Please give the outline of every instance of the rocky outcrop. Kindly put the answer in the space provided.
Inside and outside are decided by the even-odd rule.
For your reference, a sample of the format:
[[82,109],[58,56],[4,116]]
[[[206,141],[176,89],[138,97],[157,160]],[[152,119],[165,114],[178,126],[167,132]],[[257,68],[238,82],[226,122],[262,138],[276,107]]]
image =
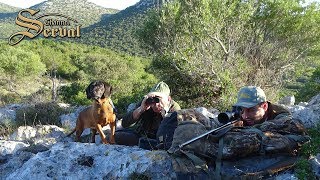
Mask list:
[[145,177],[153,179],[169,179],[176,178],[171,164],[170,157],[165,151],[151,151],[143,150],[137,147],[127,148],[123,146],[115,145],[100,145],[84,143],[67,142],[69,143],[57,143],[47,151],[38,153],[21,166],[16,169],[9,175],[5,178],[14,180],[18,177],[22,179],[103,179],[127,179],[137,177]]
[[18,150],[24,147],[28,147],[30,145],[22,142],[16,141],[12,141],[0,140],[0,155],[3,156],[4,156],[8,154],[13,154]]
[[278,101],[278,104],[280,104],[288,106],[293,106],[295,103],[295,97],[293,96],[288,96],[284,97]]
[[318,179],[320,178],[320,154],[319,154],[316,156],[311,158],[310,160],[313,170],[313,171]]
[[314,97],[308,102],[302,103],[297,104],[299,105],[288,106],[288,108],[292,113],[293,117],[296,118],[300,119],[306,128],[310,128],[315,127],[320,124],[320,95],[318,95]]
[[10,104],[12,105],[8,105],[2,108],[0,108],[0,124],[3,124],[11,122],[9,121],[14,121],[16,116],[16,110],[17,110],[24,106],[25,105],[15,104]]
[[65,138],[64,129],[61,128],[54,125],[38,125],[34,127],[28,126],[20,126],[11,136],[10,134],[9,140],[14,141],[27,142],[34,145],[42,144],[43,145],[49,147]]

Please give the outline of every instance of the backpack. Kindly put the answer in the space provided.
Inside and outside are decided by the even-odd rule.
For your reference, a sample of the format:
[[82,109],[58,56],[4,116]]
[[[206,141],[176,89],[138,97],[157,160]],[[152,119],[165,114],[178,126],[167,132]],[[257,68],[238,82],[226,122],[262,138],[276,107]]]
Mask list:
[[[178,124],[174,132],[171,145],[168,151],[175,159],[173,163],[175,171],[183,174],[192,172],[193,175],[204,171],[209,175],[218,179],[222,176],[226,177],[231,174],[236,175],[233,177],[239,177],[239,173],[235,173],[240,169],[230,165],[234,163],[238,164],[252,161],[259,161],[259,164],[251,171],[242,170],[243,177],[250,176],[263,176],[272,174],[284,169],[289,168],[293,166],[296,158],[293,154],[301,145],[309,140],[300,127],[299,121],[290,119],[271,121],[267,121],[255,127],[242,127],[236,128],[230,127],[221,132],[211,134],[187,145],[181,148],[179,146],[183,143],[191,139],[207,132],[210,128],[213,129],[217,127],[219,123],[216,119],[203,120],[199,120],[192,115],[182,114],[183,119],[178,120]],[[224,171],[228,165],[230,166],[228,171]],[[183,112],[193,112],[191,110]]]
[[[214,127],[218,127],[221,123],[214,121],[211,119],[214,115],[206,109],[202,107],[200,108],[190,109],[186,109],[178,110],[175,112],[167,114],[166,116],[161,122],[157,131],[156,138],[158,143],[157,148],[158,149],[167,150],[171,147],[175,131],[179,123],[188,122],[196,122],[200,121],[200,124],[203,125],[206,130],[208,130]],[[213,109],[210,111],[218,111],[214,109]],[[175,134],[179,134],[181,133],[177,133]],[[203,132],[205,131],[200,131]],[[187,136],[190,137],[192,136]]]
[[173,113],[167,115],[161,122],[158,129],[156,134],[157,144],[157,149],[168,150],[171,146],[174,132],[178,125],[177,112],[173,112]]

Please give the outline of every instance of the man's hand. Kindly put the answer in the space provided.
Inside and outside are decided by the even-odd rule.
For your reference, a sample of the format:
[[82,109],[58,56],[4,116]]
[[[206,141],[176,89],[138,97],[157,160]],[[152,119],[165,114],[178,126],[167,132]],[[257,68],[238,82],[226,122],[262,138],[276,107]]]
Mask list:
[[150,104],[149,106],[146,102],[146,100],[150,97],[146,95],[142,101],[140,107],[139,107],[133,111],[133,119],[136,120],[140,117],[141,114],[150,108]]
[[235,123],[234,122],[233,127],[243,127],[243,121],[239,121]]
[[143,100],[142,101],[142,102],[139,108],[142,108],[140,110],[143,112],[149,109],[150,108],[150,104],[147,104],[146,101],[149,97],[150,96],[145,95]]

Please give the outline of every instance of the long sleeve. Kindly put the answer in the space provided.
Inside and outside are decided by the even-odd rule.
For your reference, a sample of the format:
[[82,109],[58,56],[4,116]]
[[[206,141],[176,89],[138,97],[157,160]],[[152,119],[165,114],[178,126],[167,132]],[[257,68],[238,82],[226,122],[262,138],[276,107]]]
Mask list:
[[122,122],[122,127],[127,128],[129,127],[138,121],[139,120],[134,120],[133,117],[133,112],[134,110],[129,112],[123,117]]

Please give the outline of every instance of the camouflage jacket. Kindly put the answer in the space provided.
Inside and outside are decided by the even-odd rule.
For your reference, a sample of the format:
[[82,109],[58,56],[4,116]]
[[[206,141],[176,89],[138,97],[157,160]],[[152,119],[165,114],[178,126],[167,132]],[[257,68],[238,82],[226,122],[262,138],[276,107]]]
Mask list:
[[[290,111],[282,106],[278,105],[268,102],[268,109],[265,116],[262,120],[255,122],[256,126],[258,124],[260,124],[266,121],[272,120],[287,119],[291,119],[292,117]],[[244,122],[244,126],[251,126],[250,124],[246,124],[245,120]]]
[[[158,114],[160,113],[155,113],[151,108],[143,113],[142,113],[140,117],[136,120],[133,119],[133,111],[141,105],[141,102],[136,105],[135,109],[131,111],[124,116],[122,121],[122,125],[124,128],[128,128],[132,129],[136,132],[141,136],[145,136],[149,138],[155,139],[156,138],[156,134],[160,124],[163,119],[165,114],[164,113]],[[178,103],[173,100],[171,100],[171,105],[169,111],[169,112],[173,112],[181,109]]]
[[271,104],[273,103],[268,102],[269,106],[267,113],[266,119],[261,124],[257,124],[253,126],[257,128],[264,132],[276,132],[283,135],[288,134],[292,134],[305,135],[305,131],[306,131],[301,122],[299,119],[294,119],[289,111],[285,108],[279,105]]

